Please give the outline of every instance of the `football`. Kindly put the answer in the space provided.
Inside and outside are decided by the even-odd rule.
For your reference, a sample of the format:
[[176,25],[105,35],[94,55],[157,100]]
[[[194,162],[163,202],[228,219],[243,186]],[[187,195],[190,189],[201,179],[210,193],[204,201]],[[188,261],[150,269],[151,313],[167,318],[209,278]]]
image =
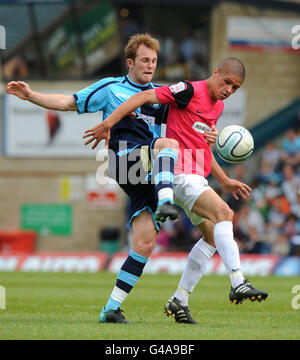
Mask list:
[[217,152],[221,159],[229,163],[239,163],[249,158],[252,153],[254,149],[254,141],[251,133],[245,128],[241,126],[237,125],[231,125],[222,129],[219,134],[217,138],[216,144],[216,148]]

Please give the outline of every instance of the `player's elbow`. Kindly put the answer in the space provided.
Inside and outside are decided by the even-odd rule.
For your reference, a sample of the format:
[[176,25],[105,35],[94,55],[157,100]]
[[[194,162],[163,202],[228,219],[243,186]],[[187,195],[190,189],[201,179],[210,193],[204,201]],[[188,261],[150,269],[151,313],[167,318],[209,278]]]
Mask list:
[[72,95],[68,96],[64,96],[60,97],[60,98],[57,105],[59,111],[76,111],[78,110],[76,102],[74,97]]
[[139,99],[139,103],[144,104],[149,103],[153,104],[155,103],[159,103],[158,99],[156,95],[155,90],[151,89],[150,90],[142,91],[134,95],[135,96]]

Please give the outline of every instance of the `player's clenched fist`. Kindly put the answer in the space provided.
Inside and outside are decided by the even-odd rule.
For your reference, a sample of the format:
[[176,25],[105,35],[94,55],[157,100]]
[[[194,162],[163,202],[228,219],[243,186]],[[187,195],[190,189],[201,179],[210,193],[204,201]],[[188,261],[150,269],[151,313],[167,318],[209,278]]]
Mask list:
[[216,126],[213,125],[211,128],[211,131],[205,131],[204,134],[206,141],[210,144],[211,144],[215,143],[218,135],[218,131],[216,127]]

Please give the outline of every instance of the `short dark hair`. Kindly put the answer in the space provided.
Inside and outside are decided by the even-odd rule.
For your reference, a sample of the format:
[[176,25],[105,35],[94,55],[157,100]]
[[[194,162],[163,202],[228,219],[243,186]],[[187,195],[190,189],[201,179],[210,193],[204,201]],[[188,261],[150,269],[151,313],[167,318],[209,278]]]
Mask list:
[[239,59],[232,57],[222,60],[217,67],[218,68],[220,72],[226,72],[226,73],[230,72],[236,75],[242,79],[243,80],[245,79],[246,75],[246,70],[244,64]]

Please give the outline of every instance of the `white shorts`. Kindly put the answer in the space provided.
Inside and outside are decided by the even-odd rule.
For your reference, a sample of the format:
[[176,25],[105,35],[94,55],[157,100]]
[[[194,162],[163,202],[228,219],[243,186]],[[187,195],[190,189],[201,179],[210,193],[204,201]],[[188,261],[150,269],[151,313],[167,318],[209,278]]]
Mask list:
[[179,175],[175,175],[174,180],[174,200],[175,204],[181,207],[186,213],[192,224],[196,226],[202,223],[205,219],[197,215],[191,211],[195,202],[202,193],[207,190],[212,188],[208,185],[208,181],[203,177],[199,175],[193,174],[181,174]]

